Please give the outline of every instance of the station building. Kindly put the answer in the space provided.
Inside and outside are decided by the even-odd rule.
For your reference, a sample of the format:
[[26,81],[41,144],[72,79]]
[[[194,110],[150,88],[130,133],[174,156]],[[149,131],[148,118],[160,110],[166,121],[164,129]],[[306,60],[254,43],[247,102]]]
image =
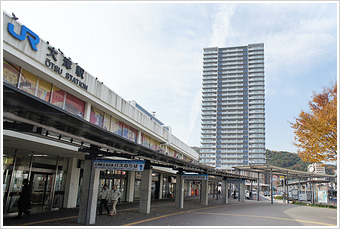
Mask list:
[[[106,183],[110,189],[116,184],[122,193],[121,201],[140,201],[140,212],[150,213],[150,199],[175,198],[177,207],[183,207],[183,197],[197,189],[201,192],[203,204],[207,204],[207,195],[213,190],[206,177],[212,175],[219,175],[220,180],[228,178],[243,179],[247,177],[219,171],[211,167],[198,163],[198,153],[172,134],[171,127],[164,124],[135,101],[126,101],[71,59],[39,37],[39,31],[32,31],[25,25],[20,23],[3,11],[3,82],[3,131],[2,136],[3,164],[3,216],[17,213],[17,203],[24,179],[28,179],[32,189],[32,211],[49,211],[53,209],[80,207],[78,223],[91,224],[95,222],[95,213],[101,188]],[[190,179],[190,175],[196,176],[200,182]],[[181,178],[182,174],[187,174],[187,181]],[[138,170],[140,161],[142,166]]]

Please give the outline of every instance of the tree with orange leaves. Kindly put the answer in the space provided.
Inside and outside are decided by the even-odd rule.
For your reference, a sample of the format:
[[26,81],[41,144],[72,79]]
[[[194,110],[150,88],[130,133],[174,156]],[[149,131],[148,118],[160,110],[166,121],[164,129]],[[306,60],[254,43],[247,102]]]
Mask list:
[[301,111],[298,118],[295,118],[296,122],[291,124],[295,134],[295,140],[294,145],[298,147],[298,154],[302,159],[303,161],[311,163],[322,162],[337,162],[337,82],[335,85],[324,89],[322,93],[313,92],[312,101],[309,102],[310,112]]

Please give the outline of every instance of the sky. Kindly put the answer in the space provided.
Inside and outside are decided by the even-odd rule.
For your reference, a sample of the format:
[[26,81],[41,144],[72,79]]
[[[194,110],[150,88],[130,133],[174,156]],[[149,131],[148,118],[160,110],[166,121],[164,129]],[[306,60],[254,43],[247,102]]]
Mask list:
[[265,63],[266,148],[270,150],[297,152],[297,148],[293,145],[294,133],[290,125],[302,110],[308,111],[308,104],[314,91],[320,92],[338,81],[338,63],[337,59],[339,46],[338,31],[339,11],[337,1],[319,2],[311,1],[297,2],[233,2],[229,1],[207,2],[153,2],[73,1],[31,2],[1,1],[1,9],[9,14],[14,13],[18,17],[18,21],[37,34],[43,40],[60,49],[67,56],[127,101],[134,100],[150,112],[156,112],[156,117],[165,124],[171,126],[174,135],[189,146],[200,146],[203,54],[203,48],[214,47],[244,46],[254,43],[264,43]]

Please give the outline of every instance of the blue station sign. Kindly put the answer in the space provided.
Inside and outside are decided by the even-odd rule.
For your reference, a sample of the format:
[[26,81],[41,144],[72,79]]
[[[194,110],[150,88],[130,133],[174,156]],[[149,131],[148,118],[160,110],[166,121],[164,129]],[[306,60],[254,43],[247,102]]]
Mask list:
[[182,175],[182,179],[191,180],[208,180],[209,175],[207,174],[188,174],[186,175]]
[[126,170],[139,171],[143,171],[144,169],[145,163],[144,161],[136,160],[117,160],[99,159],[95,159],[94,162],[94,167],[97,169],[101,169],[120,170]]

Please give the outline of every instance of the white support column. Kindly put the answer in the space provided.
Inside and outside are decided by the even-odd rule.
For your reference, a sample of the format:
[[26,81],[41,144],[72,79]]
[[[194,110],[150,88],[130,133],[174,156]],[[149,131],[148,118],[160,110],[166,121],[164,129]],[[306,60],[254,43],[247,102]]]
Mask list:
[[186,184],[187,186],[187,193],[188,191],[187,196],[191,196],[191,181],[189,180],[188,179]]
[[240,186],[239,194],[240,198],[240,202],[245,202],[245,182],[243,179],[242,182],[241,181],[239,188]]
[[202,180],[201,193],[201,205],[207,206],[208,204],[208,180]]
[[150,213],[151,203],[151,194],[152,174],[152,168],[149,161],[145,161],[145,165],[144,170],[141,175],[140,195],[139,210],[140,213],[144,213],[148,214]]
[[84,117],[85,120],[90,121],[91,107],[91,103],[87,102],[86,102],[85,106]]
[[134,198],[135,179],[136,173],[135,171],[128,171],[127,189],[127,193],[126,200],[128,202],[133,202]]
[[96,216],[97,201],[98,193],[99,180],[100,170],[93,167],[93,164],[95,157],[90,155],[85,158],[84,169],[84,173],[83,175],[84,179],[83,183],[81,196],[80,203],[78,218],[78,223],[88,225],[95,224]]
[[159,174],[159,187],[160,185],[159,190],[159,199],[163,199],[163,194],[162,196],[163,192],[163,185],[164,175],[163,174]]
[[139,131],[138,129],[137,138],[137,142],[138,144],[142,144],[141,133],[140,129]]
[[222,195],[222,204],[228,204],[228,182],[225,178],[224,180],[223,178],[222,183],[221,191]]
[[69,162],[68,163],[67,173],[66,180],[65,188],[64,203],[64,207],[67,208],[75,208],[76,206],[78,192],[79,184],[80,168],[76,168],[78,167],[78,159],[76,158],[68,158]]
[[176,208],[180,208],[181,210],[184,206],[184,179],[182,179],[182,173],[180,172],[179,171],[176,175],[176,191],[175,202]]

